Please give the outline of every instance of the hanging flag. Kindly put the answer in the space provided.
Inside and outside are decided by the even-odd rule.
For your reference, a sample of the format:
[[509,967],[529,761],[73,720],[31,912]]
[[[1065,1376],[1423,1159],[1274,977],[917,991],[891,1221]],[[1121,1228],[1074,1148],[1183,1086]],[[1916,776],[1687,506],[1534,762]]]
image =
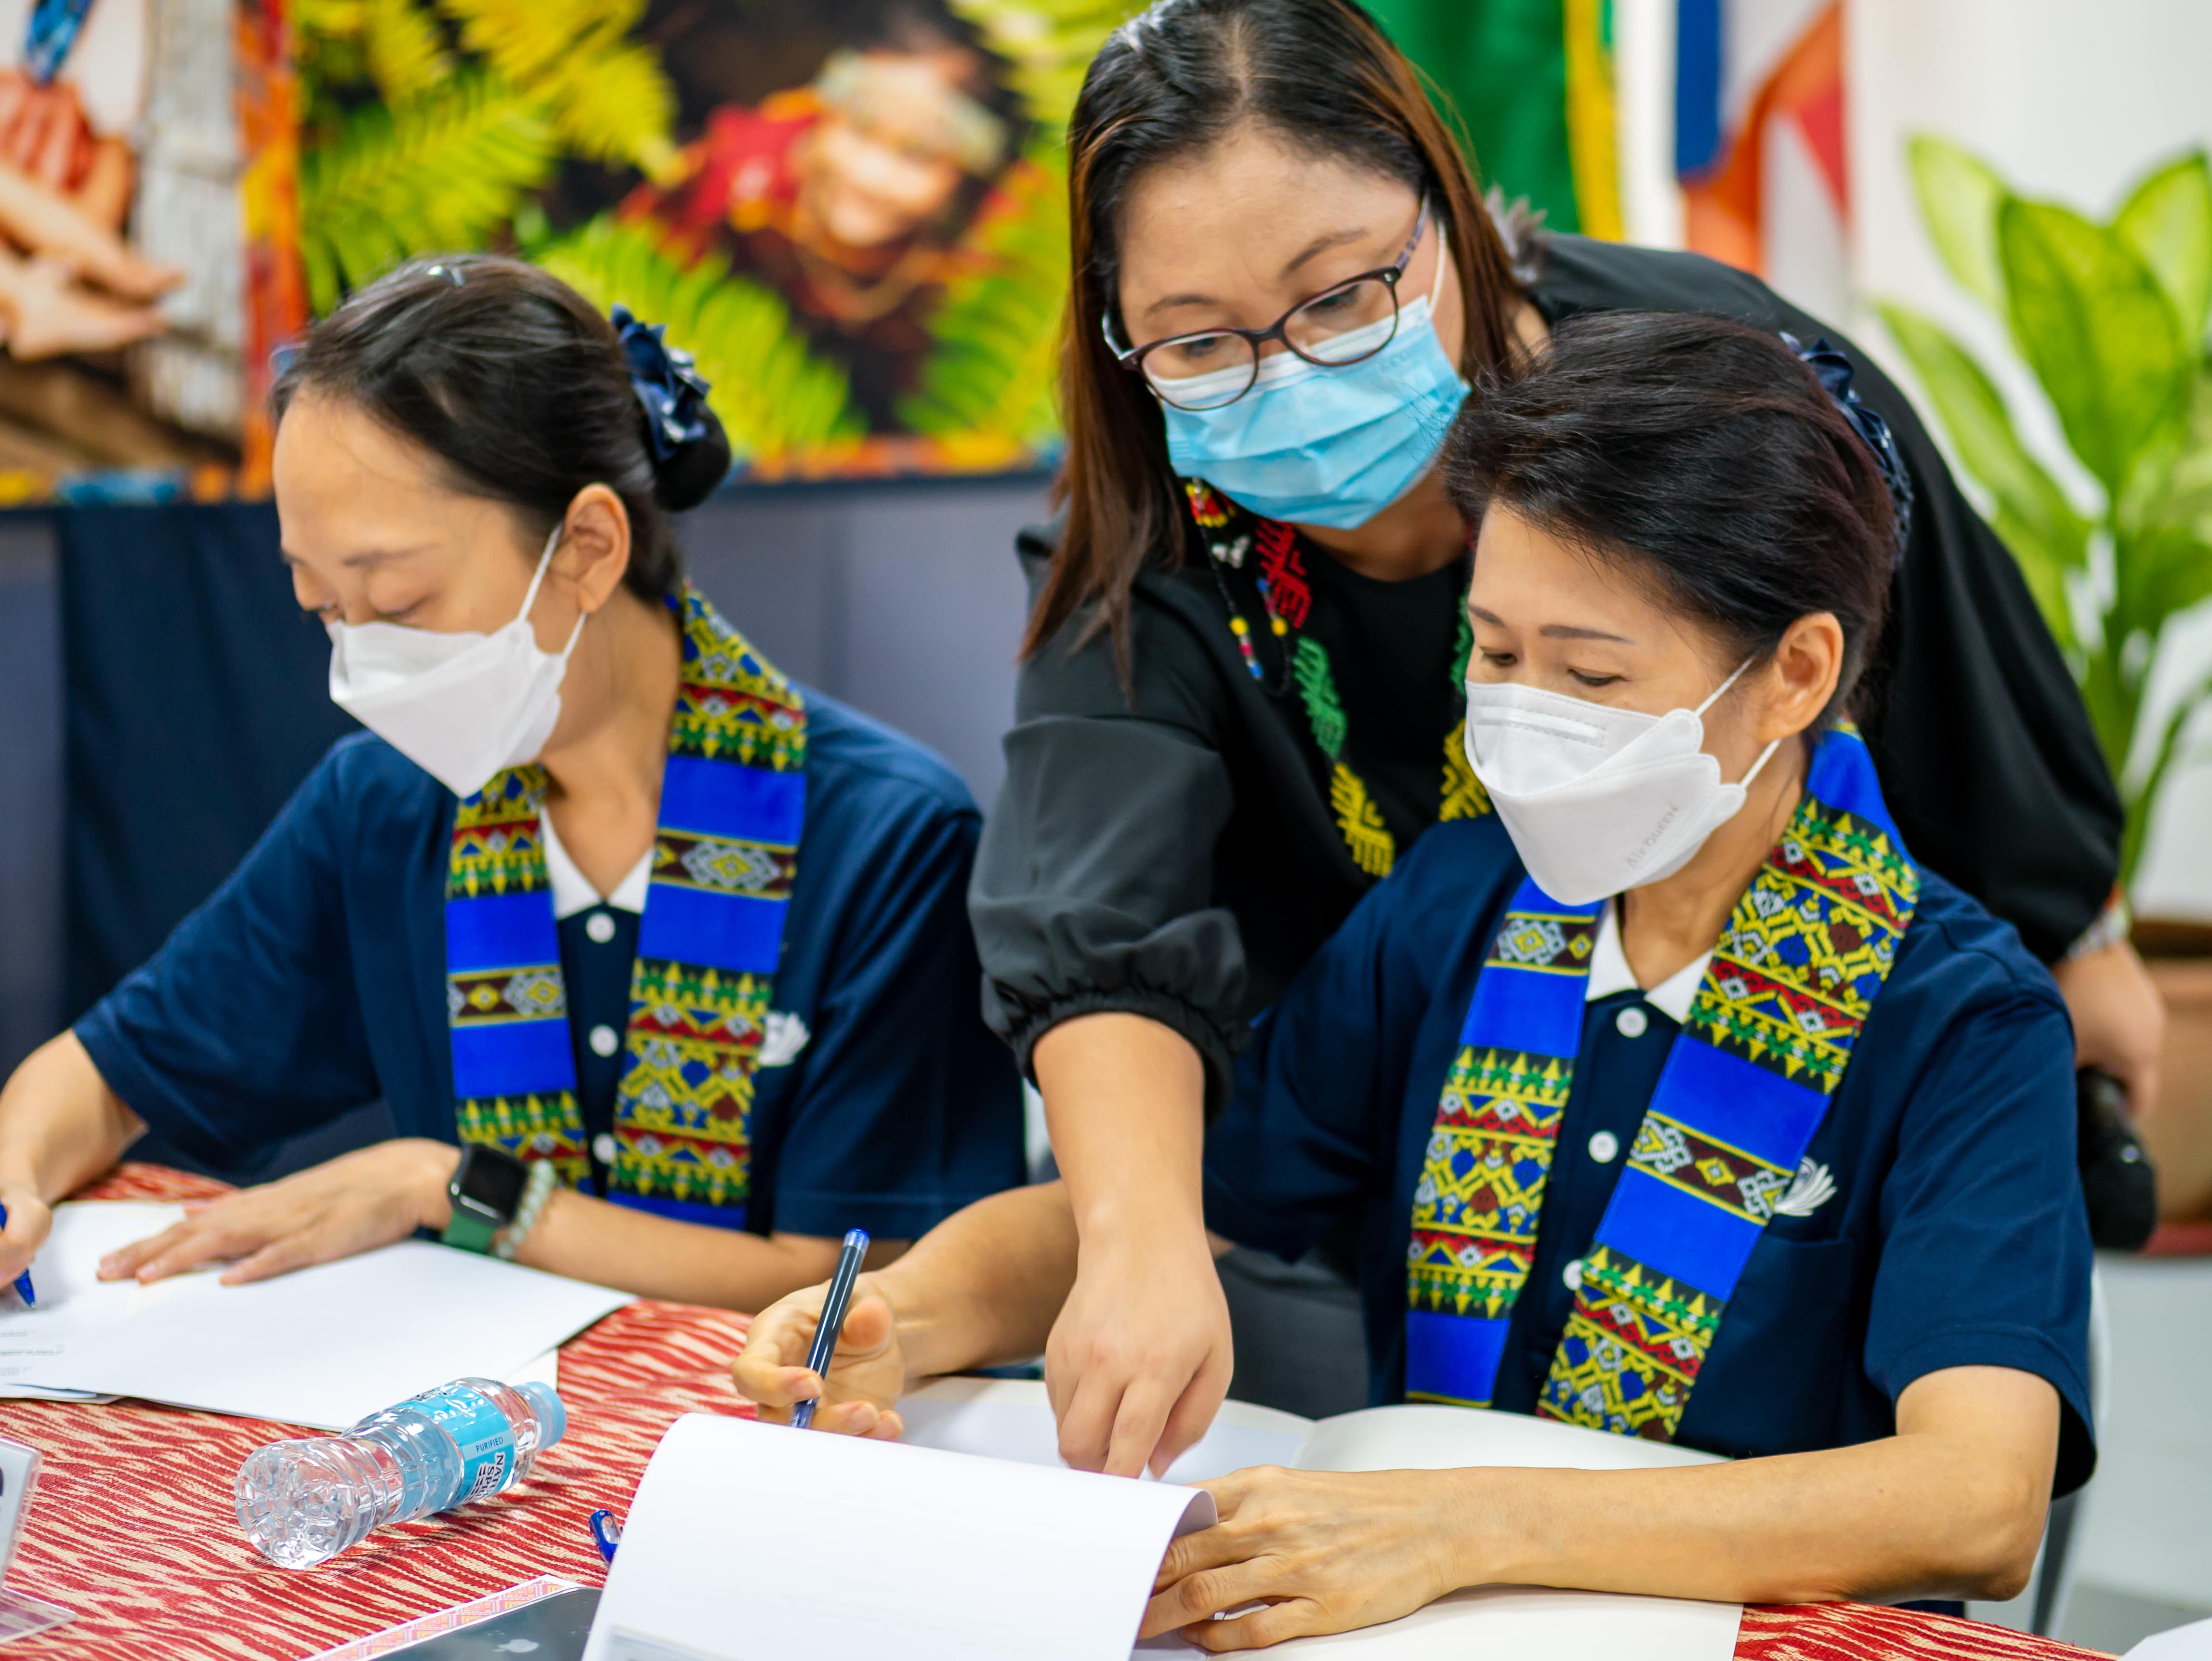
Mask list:
[[1449,100],[1468,135],[1481,183],[1499,185],[1509,198],[1526,198],[1551,228],[1618,240],[1623,234],[1616,133],[1612,0],[1367,0],[1370,12]]
[[1836,309],[1847,296],[1848,172],[1844,149],[1842,0],[1678,0],[1674,167],[1684,189],[1685,237],[1689,247],[1759,275],[1811,310]]

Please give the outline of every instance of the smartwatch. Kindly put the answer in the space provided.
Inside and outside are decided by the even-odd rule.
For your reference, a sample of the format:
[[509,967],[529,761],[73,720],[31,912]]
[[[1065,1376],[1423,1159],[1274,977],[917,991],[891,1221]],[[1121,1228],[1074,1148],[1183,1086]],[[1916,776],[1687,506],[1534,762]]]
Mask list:
[[526,1163],[495,1147],[472,1143],[465,1147],[447,1188],[452,1219],[440,1238],[443,1244],[480,1254],[488,1252],[496,1235],[512,1222],[524,1195],[529,1174]]

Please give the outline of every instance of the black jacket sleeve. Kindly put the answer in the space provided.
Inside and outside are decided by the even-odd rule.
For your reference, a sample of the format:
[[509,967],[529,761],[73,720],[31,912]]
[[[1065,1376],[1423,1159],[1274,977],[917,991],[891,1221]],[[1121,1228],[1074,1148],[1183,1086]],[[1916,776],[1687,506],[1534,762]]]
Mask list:
[[1968,502],[1910,401],[1863,351],[1835,329],[1787,304],[1754,277],[1704,258],[1557,236],[1540,239],[1544,266],[1534,289],[1538,305],[1552,320],[1583,310],[1632,309],[1718,313],[1793,335],[1806,344],[1823,336],[1852,362],[1855,391],[1887,420],[1911,473],[1914,493],[1911,535],[1896,577],[1888,629],[1862,702],[1862,719],[1889,806],[1914,857],[1954,882],[2018,929],[2028,948],[2045,962],[2057,958],[2100,914],[2118,877],[2123,807],[2083,702],[2009,552]]
[[1957,883],[2019,931],[2027,947],[2045,963],[2060,958],[2107,904],[2118,876],[2124,817],[2120,800],[2081,696],[2009,551],[1966,501],[1907,399],[1870,365],[1855,376],[1863,397],[1887,417],[1913,480],[1912,530],[1894,585],[1887,636],[1865,705],[1863,725],[1893,815],[1914,857]]
[[[1133,615],[1133,659],[1142,666],[1133,693],[1125,696],[1104,632],[1079,644],[1084,613],[1020,672],[1015,726],[1005,739],[1007,776],[985,830],[970,893],[970,913],[984,968],[984,1018],[1012,1045],[1026,1074],[1035,1040],[1058,1021],[1082,1013],[1120,1010],[1156,1019],[1189,1040],[1205,1060],[1211,1097],[1222,1091],[1242,1037],[1246,958],[1237,918],[1215,900],[1215,850],[1235,802],[1221,742],[1228,704],[1215,666],[1183,618],[1139,597]],[[1035,569],[1050,542],[1049,530],[1024,532],[1024,557]]]

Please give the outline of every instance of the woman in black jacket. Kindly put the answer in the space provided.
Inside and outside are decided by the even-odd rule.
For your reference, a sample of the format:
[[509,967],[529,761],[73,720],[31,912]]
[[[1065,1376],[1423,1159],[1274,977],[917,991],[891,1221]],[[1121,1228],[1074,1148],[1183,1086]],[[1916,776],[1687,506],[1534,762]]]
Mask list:
[[1887,422],[1911,483],[1887,648],[1875,669],[1867,733],[1891,807],[1917,857],[1978,897],[2061,972],[2083,1060],[2142,1080],[2159,1036],[2156,997],[2125,944],[2106,943],[2122,813],[2084,709],[2008,552],[1963,497],[1909,402],[1851,343],[1743,274],[1705,259],[1501,226],[1406,61],[1352,0],[1164,0],[1115,33],[1091,67],[1070,130],[1073,285],[1062,389],[1069,441],[1060,520],[1023,538],[1034,603],[1005,781],[971,890],[990,1017],[1038,1083],[1082,1236],[1081,1274],[1047,1353],[1066,1457],[1095,1469],[1112,1445],[1151,1445],[1161,1467],[1209,1423],[1230,1379],[1229,1321],[1200,1222],[1199,1145],[1248,1024],[1429,825],[1488,811],[1461,756],[1467,531],[1429,465],[1470,382],[1512,363],[1565,317],[1607,309],[1718,313],[1836,350],[1831,373]]

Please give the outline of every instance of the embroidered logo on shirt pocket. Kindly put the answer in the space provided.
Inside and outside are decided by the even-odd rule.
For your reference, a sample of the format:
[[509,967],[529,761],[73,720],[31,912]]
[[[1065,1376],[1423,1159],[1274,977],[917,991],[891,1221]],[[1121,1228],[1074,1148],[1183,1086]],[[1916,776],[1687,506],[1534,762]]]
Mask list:
[[1837,1187],[1828,1166],[1808,1158],[1802,1160],[1790,1187],[1773,1202],[1774,1214],[1808,1218],[1837,1193]]
[[764,1034],[757,1064],[760,1068],[788,1065],[800,1053],[811,1038],[810,1030],[799,1016],[782,1012],[770,1011],[763,1019]]

